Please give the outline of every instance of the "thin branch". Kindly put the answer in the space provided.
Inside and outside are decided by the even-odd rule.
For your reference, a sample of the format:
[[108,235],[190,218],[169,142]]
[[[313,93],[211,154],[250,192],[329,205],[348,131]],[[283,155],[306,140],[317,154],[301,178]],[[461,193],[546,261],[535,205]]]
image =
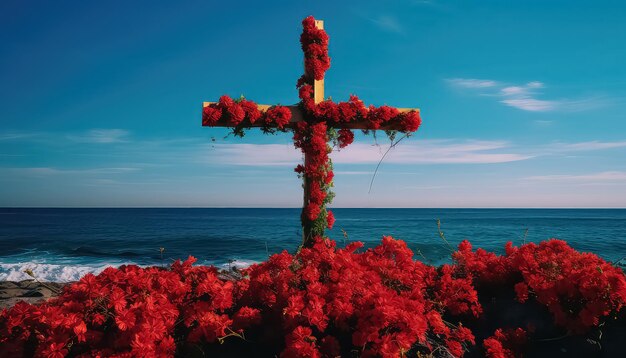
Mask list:
[[555,341],[567,338],[567,337],[572,336],[568,333],[564,334],[564,335],[556,337],[539,339],[534,339],[534,341],[538,342],[542,342]]
[[370,182],[368,193],[369,195],[371,192],[372,186],[377,173],[380,166],[383,161],[392,148],[393,148],[401,141],[409,136],[409,134],[405,134],[404,136],[399,139],[394,143],[395,142],[392,142],[388,149],[385,152],[378,163],[375,169],[375,171]]
[[25,273],[31,277],[38,283],[51,291],[56,294],[61,294],[61,291],[48,285],[43,282],[40,281],[35,275],[32,270],[28,269],[24,270],[24,274]]
[[437,219],[437,225],[438,233],[440,237],[444,242],[447,246],[450,251],[453,252],[455,251],[453,247],[450,244],[445,237],[445,235],[441,229],[441,223],[440,219]]

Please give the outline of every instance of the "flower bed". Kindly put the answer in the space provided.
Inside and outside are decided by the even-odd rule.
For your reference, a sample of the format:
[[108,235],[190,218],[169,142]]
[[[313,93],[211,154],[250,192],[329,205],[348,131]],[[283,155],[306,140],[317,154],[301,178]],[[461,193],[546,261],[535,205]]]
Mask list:
[[[193,266],[194,258],[175,263],[168,268],[127,266],[107,269],[98,276],[86,275],[77,283],[67,286],[61,296],[40,305],[18,304],[0,314],[0,356],[14,357],[23,356],[52,357],[77,356],[158,357],[174,356],[265,356],[298,357],[375,356],[391,357],[424,355],[438,357],[464,356],[514,357],[533,347],[533,340],[548,332],[564,332],[584,342],[586,333],[618,314],[626,301],[626,278],[622,271],[592,254],[576,252],[563,241],[555,240],[515,247],[507,245],[505,255],[499,256],[480,249],[473,251],[469,242],[462,242],[454,255],[454,264],[435,267],[416,261],[404,242],[383,236],[382,244],[365,251],[359,242],[340,249],[333,240],[316,238],[314,245],[294,255],[284,252],[272,256],[267,261],[244,270],[240,279],[226,279],[213,267]],[[495,302],[507,302],[505,310],[521,307],[524,314],[508,322],[494,306]]]

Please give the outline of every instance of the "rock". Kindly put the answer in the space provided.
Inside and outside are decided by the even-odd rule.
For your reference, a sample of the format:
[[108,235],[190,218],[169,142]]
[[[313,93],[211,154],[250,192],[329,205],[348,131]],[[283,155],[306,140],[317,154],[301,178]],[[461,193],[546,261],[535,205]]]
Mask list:
[[35,290],[26,291],[26,292],[19,296],[20,297],[44,297],[44,294],[39,290],[35,289]]
[[21,300],[31,304],[40,303],[54,297],[58,296],[66,284],[64,283],[49,282],[41,283],[34,280],[25,280],[20,282],[0,281],[0,309],[3,309],[11,307]]

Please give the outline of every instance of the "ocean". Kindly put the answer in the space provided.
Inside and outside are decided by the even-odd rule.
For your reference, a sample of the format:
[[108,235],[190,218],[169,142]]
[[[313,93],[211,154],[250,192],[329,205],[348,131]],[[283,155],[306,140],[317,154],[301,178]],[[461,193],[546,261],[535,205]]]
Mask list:
[[[76,280],[88,272],[98,273],[106,267],[132,263],[140,265],[165,265],[176,259],[184,259],[191,255],[197,258],[199,263],[222,267],[243,266],[262,261],[270,254],[286,250],[293,252],[302,240],[299,222],[300,209],[219,208],[193,209],[180,208],[116,209],[1,208],[0,213],[0,280],[20,280],[28,278],[23,271],[30,268],[40,280],[65,282]],[[501,253],[507,241],[519,244],[555,238],[565,240],[577,250],[593,252],[610,261],[618,261],[626,256],[626,209],[333,209],[336,219],[335,227],[327,234],[341,246],[350,241],[363,241],[368,248],[377,245],[384,234],[407,242],[420,260],[436,265],[450,261],[450,248],[439,236],[436,220],[441,220],[441,228],[449,244],[455,247],[464,239],[470,240],[474,246]]]

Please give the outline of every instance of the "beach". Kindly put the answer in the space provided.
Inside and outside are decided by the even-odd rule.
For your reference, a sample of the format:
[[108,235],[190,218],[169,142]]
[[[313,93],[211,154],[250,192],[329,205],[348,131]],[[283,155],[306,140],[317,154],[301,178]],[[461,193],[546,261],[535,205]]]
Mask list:
[[37,304],[52,298],[58,296],[60,292],[67,283],[61,283],[51,282],[43,283],[32,280],[17,281],[19,282],[7,281],[0,281],[0,310],[11,307],[20,301],[32,304]]

